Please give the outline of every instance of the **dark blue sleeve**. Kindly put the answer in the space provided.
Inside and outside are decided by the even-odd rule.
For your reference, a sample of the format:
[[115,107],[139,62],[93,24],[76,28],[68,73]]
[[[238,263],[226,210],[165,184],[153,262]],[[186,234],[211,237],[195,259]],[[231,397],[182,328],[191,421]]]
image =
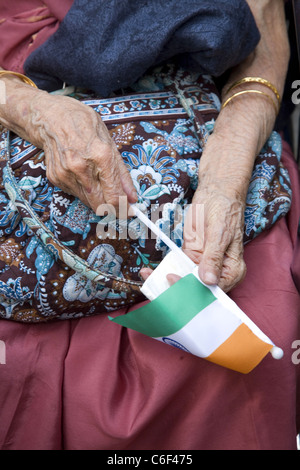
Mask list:
[[252,52],[260,39],[260,35],[246,0],[121,0],[76,0],[55,34],[44,44],[30,55],[25,64],[25,72],[41,88],[51,91],[61,87],[62,82],[90,89],[103,96],[107,96],[113,91],[130,85],[143,75],[150,67],[178,56],[197,67],[199,72],[217,76],[239,63]]

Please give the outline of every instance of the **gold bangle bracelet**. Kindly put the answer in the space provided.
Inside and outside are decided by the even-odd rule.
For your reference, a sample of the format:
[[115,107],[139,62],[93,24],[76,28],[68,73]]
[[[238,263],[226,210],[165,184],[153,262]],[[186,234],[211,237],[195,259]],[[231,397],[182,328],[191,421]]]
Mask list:
[[0,71],[0,77],[6,75],[12,75],[17,77],[25,83],[32,86],[32,87],[37,88],[38,88],[34,82],[30,79],[24,75],[20,73],[11,71],[1,70]]
[[232,85],[230,87],[227,91],[226,94],[227,94],[235,88],[244,83],[257,83],[265,86],[272,90],[272,91],[275,95],[278,101],[279,105],[281,104],[281,99],[278,91],[274,85],[270,82],[267,80],[260,77],[246,77],[237,81]]
[[269,99],[274,107],[275,111],[276,111],[276,115],[278,114],[279,110],[274,101],[268,94],[261,91],[255,90],[245,90],[236,93],[227,99],[222,106],[222,110],[223,109],[235,98],[245,94],[249,94],[253,93],[254,94],[258,94],[265,97]]

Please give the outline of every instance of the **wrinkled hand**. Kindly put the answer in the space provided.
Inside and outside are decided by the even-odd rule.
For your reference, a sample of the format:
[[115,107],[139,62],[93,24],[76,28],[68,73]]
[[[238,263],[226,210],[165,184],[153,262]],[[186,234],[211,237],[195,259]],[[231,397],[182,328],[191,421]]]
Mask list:
[[[221,288],[228,292],[243,279],[246,271],[243,255],[243,217],[248,186],[256,156],[263,146],[274,127],[276,116],[271,102],[255,95],[245,94],[242,99],[235,99],[221,111],[216,121],[213,134],[209,138],[200,160],[199,179],[200,184],[195,194],[192,207],[185,222],[185,251],[199,266],[199,276],[207,284],[218,283]],[[261,38],[254,53],[231,71],[228,82],[223,89],[225,93],[232,84],[244,77],[264,77],[274,84],[282,97],[290,55],[290,46],[288,38],[283,0],[277,1],[266,0],[262,2],[247,0],[261,34]],[[141,273],[145,280],[149,275],[150,271],[145,269]],[[171,284],[179,278],[170,274],[168,278]],[[266,87],[255,86],[254,88],[268,93]],[[247,89],[242,86],[234,91],[238,92]],[[204,214],[200,204],[204,205]],[[270,97],[275,99],[271,91]]]
[[[242,281],[246,273],[246,266],[243,257],[243,223],[244,205],[242,201],[232,196],[226,195],[220,190],[207,189],[203,191],[199,188],[196,192],[192,204],[189,208],[184,227],[184,241],[183,250],[199,267],[199,277],[206,285],[217,285],[226,292],[230,290]],[[166,277],[171,285],[178,281],[181,277],[171,273]],[[141,275],[144,280],[152,273],[150,269],[146,268],[141,270]]]
[[200,185],[195,194],[185,222],[184,233],[184,244],[183,248],[186,253],[199,267],[199,278],[208,285],[219,285],[226,293],[230,290],[244,279],[246,268],[243,256],[243,240],[244,206],[243,200],[232,191],[228,191],[224,187],[213,185],[202,189]]
[[30,140],[45,151],[47,171],[47,176],[50,181],[64,191],[77,197],[85,204],[90,207],[96,212],[98,207],[103,203],[111,204],[117,209],[120,196],[127,196],[129,202],[136,202],[136,193],[129,173],[105,125],[98,114],[86,105],[68,97],[52,95],[41,93],[31,103],[30,121],[27,130]]

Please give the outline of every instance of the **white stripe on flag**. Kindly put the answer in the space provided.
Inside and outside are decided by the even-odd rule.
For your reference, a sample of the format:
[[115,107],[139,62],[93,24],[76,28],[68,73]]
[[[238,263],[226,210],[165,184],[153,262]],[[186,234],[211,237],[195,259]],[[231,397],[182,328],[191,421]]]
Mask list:
[[193,354],[203,358],[210,356],[219,346],[225,342],[242,323],[240,319],[229,310],[225,308],[217,299],[201,311],[189,322],[185,326],[175,333],[166,337],[155,338],[155,339],[168,343],[186,350]]

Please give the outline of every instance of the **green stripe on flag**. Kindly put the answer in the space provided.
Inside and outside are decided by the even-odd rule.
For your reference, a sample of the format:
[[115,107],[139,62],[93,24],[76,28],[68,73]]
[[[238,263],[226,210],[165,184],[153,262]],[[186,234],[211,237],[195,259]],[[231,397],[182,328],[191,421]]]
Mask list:
[[202,310],[216,300],[211,291],[199,281],[193,274],[189,274],[181,279],[169,288],[154,300],[142,307],[129,313],[115,318],[110,317],[108,318],[118,324],[137,331],[151,337],[157,337],[168,336],[177,332]]

